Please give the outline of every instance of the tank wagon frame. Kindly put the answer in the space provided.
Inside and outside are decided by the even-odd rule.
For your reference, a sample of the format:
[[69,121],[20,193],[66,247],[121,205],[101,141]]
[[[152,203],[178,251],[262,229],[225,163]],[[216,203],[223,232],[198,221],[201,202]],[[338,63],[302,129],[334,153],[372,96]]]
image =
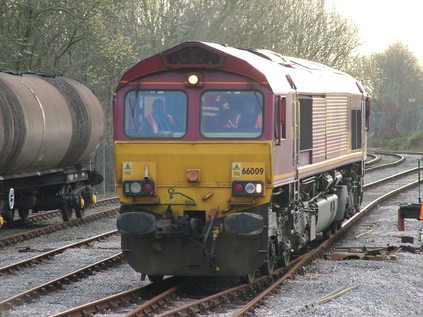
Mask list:
[[[118,86],[114,101],[115,143],[117,191],[122,203],[121,214],[117,222],[122,238],[122,249],[130,265],[153,279],[166,275],[239,276],[250,277],[258,270],[271,271],[276,263],[289,263],[290,257],[311,241],[329,234],[357,211],[362,199],[363,160],[366,154],[366,137],[369,109],[369,100],[361,84],[349,75],[317,63],[288,57],[266,50],[244,50],[206,42],[187,42],[139,62],[124,74]],[[158,108],[175,128],[160,132],[160,120],[153,117]],[[255,112],[254,122],[242,119]],[[248,129],[241,126],[241,121],[249,125]]]
[[35,212],[60,208],[65,221],[72,216],[73,209],[78,217],[82,216],[83,212],[95,199],[94,185],[101,183],[103,177],[86,165],[98,146],[103,132],[103,110],[97,99],[89,89],[78,82],[66,77],[43,74],[25,73],[17,73],[0,71],[0,213],[6,221],[11,222],[17,209],[21,218],[26,218],[30,211]]

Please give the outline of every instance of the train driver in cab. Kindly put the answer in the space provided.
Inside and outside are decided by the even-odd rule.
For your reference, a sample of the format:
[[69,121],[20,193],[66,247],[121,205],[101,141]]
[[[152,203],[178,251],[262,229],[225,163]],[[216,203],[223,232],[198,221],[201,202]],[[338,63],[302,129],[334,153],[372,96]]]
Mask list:
[[235,110],[233,114],[225,124],[224,128],[230,129],[234,128],[240,131],[254,131],[262,129],[262,116],[259,104],[250,98],[246,98],[244,105],[236,105],[237,110]]
[[155,99],[152,104],[152,112],[146,116],[146,120],[148,123],[152,133],[157,134],[157,133],[170,132],[174,131],[178,127],[176,122],[171,115],[166,112],[165,105],[162,99]]

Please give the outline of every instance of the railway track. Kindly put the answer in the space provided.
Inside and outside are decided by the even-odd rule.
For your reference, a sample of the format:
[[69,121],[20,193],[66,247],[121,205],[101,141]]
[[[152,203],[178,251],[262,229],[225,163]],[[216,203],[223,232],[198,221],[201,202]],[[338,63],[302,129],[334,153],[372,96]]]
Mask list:
[[[0,248],[3,247],[12,245],[22,241],[28,240],[37,237],[49,234],[56,231],[62,230],[69,227],[78,226],[101,219],[107,217],[116,216],[119,212],[119,207],[115,207],[102,211],[94,211],[90,214],[85,216],[82,218],[78,218],[72,219],[66,222],[60,222],[49,225],[44,226],[31,230],[26,230],[22,232],[15,234],[7,235],[1,238],[0,239]],[[99,206],[109,205],[115,202],[117,198],[111,198],[103,200]],[[52,211],[56,212],[60,213],[60,211]]]
[[[404,162],[405,158],[404,155],[397,153],[375,153],[373,154],[369,154],[373,156],[374,157],[370,160],[365,162],[365,170],[368,171],[390,167],[397,165],[403,162]],[[391,160],[387,160],[389,161],[385,163],[375,164],[382,160],[381,155],[395,159]]]
[[365,161],[365,165],[369,166],[379,161],[380,161],[381,158],[380,155],[372,153],[368,153],[367,156],[366,160]]
[[[348,221],[336,232],[314,249],[293,260],[287,267],[277,269],[273,274],[257,278],[253,283],[238,285],[190,302],[180,304],[178,298],[185,297],[183,283],[172,279],[168,280],[162,290],[156,295],[152,297],[154,287],[159,284],[150,284],[91,302],[57,314],[52,316],[85,316],[111,309],[115,309],[120,306],[127,307],[139,301],[143,301],[141,305],[124,316],[148,316],[157,315],[161,317],[168,316],[194,316],[199,313],[206,313],[235,302],[250,300],[247,304],[236,312],[235,316],[247,316],[266,299],[268,295],[276,291],[283,282],[302,271],[305,266],[333,249],[336,244],[374,208],[383,201],[418,184],[413,174],[417,173],[414,168],[366,185],[365,192],[379,197],[367,202],[366,206],[356,215]],[[385,187],[387,182],[395,182],[395,189],[381,194],[380,186]],[[170,305],[177,307],[179,303],[179,307],[167,309]]]
[[118,230],[113,230],[84,240],[69,244],[65,246],[49,251],[43,253],[34,257],[2,267],[0,267],[0,275],[9,274],[42,262],[44,262],[49,259],[58,254],[63,252],[68,249],[80,247],[88,245],[91,243],[109,238],[110,237],[118,234]]
[[66,285],[79,280],[101,270],[104,270],[123,262],[123,254],[120,252],[112,256],[82,268],[65,275],[33,288],[6,299],[0,302],[0,312],[5,311],[17,305],[21,305],[30,302],[34,299],[51,292],[61,289]]

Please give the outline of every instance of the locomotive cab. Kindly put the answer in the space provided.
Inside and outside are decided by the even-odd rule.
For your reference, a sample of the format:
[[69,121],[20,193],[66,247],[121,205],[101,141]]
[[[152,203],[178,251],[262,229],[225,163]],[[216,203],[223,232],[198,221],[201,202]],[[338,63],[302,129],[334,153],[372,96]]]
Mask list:
[[[272,52],[240,50],[209,43],[188,42],[142,61],[129,70],[123,77],[117,89],[114,102],[116,177],[117,191],[122,204],[117,226],[122,235],[122,249],[130,265],[140,272],[152,276],[174,275],[185,276],[252,276],[256,270],[272,271],[276,261],[287,263],[291,255],[317,236],[332,229],[357,209],[361,193],[362,164],[364,140],[361,116],[364,94],[358,90],[355,80],[335,89],[346,90],[345,96],[326,96],[326,90],[311,81],[310,72]],[[328,127],[318,119],[319,114],[336,126],[342,138],[333,135],[333,126]],[[298,86],[301,78],[312,89],[301,92]],[[353,123],[351,113],[353,103],[357,110]],[[342,117],[334,117],[341,110]],[[350,125],[354,124],[354,137]]]

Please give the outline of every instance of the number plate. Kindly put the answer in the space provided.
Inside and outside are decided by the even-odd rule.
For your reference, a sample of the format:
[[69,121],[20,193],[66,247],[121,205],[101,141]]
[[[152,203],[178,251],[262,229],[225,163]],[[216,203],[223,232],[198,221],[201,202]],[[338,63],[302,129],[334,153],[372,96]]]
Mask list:
[[265,166],[264,162],[232,162],[232,179],[243,180],[264,180],[265,178]]

